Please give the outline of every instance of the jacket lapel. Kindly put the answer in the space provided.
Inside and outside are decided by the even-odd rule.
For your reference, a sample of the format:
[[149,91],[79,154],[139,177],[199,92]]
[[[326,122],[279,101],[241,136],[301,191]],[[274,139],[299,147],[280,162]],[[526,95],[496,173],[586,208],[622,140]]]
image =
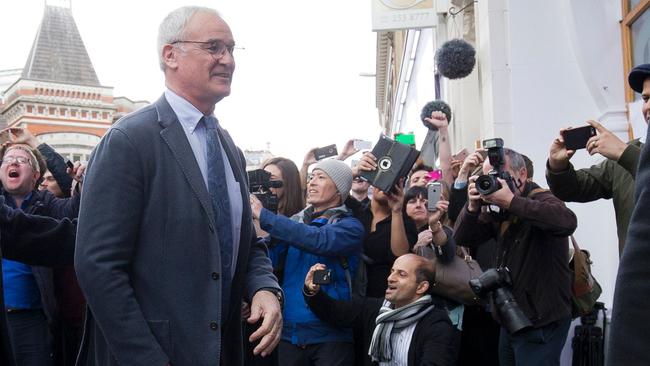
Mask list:
[[180,166],[183,173],[192,190],[200,202],[201,206],[208,216],[212,230],[214,230],[215,224],[214,214],[209,194],[199,167],[197,163],[192,149],[177,117],[163,95],[155,104],[158,114],[159,122],[163,128],[160,133],[161,137],[169,147],[176,161]]
[[245,166],[240,158],[241,156],[238,149],[234,143],[228,132],[218,125],[219,133],[222,145],[226,153],[235,178],[240,185],[240,190],[242,201],[242,217],[240,235],[240,240],[239,251],[237,261],[237,268],[245,268],[243,259],[248,257],[248,252],[251,229],[250,221],[252,215],[249,201],[248,182],[247,176],[245,176]]

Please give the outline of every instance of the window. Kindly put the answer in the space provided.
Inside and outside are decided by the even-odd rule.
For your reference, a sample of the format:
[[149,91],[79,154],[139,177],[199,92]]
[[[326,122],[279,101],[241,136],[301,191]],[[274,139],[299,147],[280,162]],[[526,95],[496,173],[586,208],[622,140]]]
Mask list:
[[[644,63],[650,63],[650,0],[622,0],[623,18],[621,23],[622,29],[624,54],[624,74],[626,78],[633,66]],[[626,89],[626,101],[631,102],[640,99],[640,95],[632,91],[627,85],[626,79],[625,81]]]

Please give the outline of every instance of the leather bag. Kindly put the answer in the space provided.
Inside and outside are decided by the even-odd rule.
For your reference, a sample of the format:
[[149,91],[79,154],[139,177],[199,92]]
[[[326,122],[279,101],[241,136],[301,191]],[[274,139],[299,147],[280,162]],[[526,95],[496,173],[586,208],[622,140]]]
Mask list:
[[592,262],[590,258],[590,253],[586,250],[581,250],[572,234],[570,237],[574,251],[572,260],[568,263],[573,272],[572,291],[572,309],[573,317],[583,316],[592,312],[595,304],[602,292],[602,288],[592,275],[591,270],[591,266]]
[[418,254],[433,261],[435,270],[435,278],[434,283],[431,287],[431,291],[435,294],[445,298],[451,299],[464,305],[483,305],[485,302],[474,293],[469,285],[469,281],[479,277],[483,272],[478,263],[472,258],[464,247],[458,246],[456,254],[451,262],[447,263],[442,263],[436,255],[433,246],[418,247]]

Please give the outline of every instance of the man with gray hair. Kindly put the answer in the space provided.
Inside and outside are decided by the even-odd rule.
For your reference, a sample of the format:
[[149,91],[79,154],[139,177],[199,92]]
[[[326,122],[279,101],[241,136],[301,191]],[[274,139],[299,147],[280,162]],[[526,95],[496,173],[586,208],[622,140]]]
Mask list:
[[[508,288],[524,315],[516,319],[512,315],[512,301],[494,298],[492,309],[502,325],[499,342],[499,361],[501,365],[559,365],[559,358],[566,339],[571,321],[571,274],[568,264],[568,236],[572,234],[577,225],[576,215],[563,202],[528,179],[526,164],[521,154],[509,149],[503,148],[504,163],[500,170],[510,175],[509,181],[498,178],[499,185],[493,190],[477,183],[477,176],[469,177],[468,202],[459,214],[455,227],[454,237],[459,245],[474,247],[491,239],[497,241],[494,265],[500,272],[498,286]],[[493,168],[487,159],[482,169],[485,174]],[[487,205],[498,206],[499,212],[495,213],[488,210]],[[517,332],[512,325],[523,325]],[[527,320],[529,326],[523,327]]]
[[215,104],[228,95],[235,66],[233,36],[228,25],[216,11],[207,8],[183,7],[171,12],[160,24],[158,50],[167,89],[158,101],[123,118],[110,129],[92,154],[86,175],[79,219],[75,264],[79,282],[88,300],[88,311],[78,365],[143,365],[205,366],[242,364],[241,302],[244,298],[252,305],[248,323],[262,322],[258,330],[251,335],[250,342],[259,341],[253,353],[268,355],[279,342],[282,323],[280,303],[283,295],[275,277],[263,242],[257,241],[252,222],[244,156],[213,115]]

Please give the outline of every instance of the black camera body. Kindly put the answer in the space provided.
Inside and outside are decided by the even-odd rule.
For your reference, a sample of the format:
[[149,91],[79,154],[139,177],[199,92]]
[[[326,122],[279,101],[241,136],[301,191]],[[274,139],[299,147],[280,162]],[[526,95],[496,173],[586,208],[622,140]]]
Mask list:
[[249,188],[249,192],[255,195],[259,199],[263,206],[265,208],[277,214],[278,205],[279,201],[277,195],[274,194],[268,189],[273,188],[278,188],[282,187],[282,182],[271,180],[271,173],[268,172],[262,169],[257,169],[248,172]]
[[483,148],[487,149],[487,156],[493,169],[489,173],[478,177],[475,184],[478,191],[481,195],[488,195],[494,193],[503,187],[497,178],[500,178],[506,181],[511,191],[514,192],[515,188],[514,180],[508,172],[503,169],[505,162],[505,156],[503,139],[499,138],[483,140]]
[[491,295],[495,307],[503,325],[511,335],[528,329],[533,326],[529,319],[523,312],[516,301],[511,291],[512,283],[509,271],[507,267],[500,268],[492,268],[485,271],[482,275],[475,279],[470,280],[469,283],[472,290],[478,297],[485,298]]

